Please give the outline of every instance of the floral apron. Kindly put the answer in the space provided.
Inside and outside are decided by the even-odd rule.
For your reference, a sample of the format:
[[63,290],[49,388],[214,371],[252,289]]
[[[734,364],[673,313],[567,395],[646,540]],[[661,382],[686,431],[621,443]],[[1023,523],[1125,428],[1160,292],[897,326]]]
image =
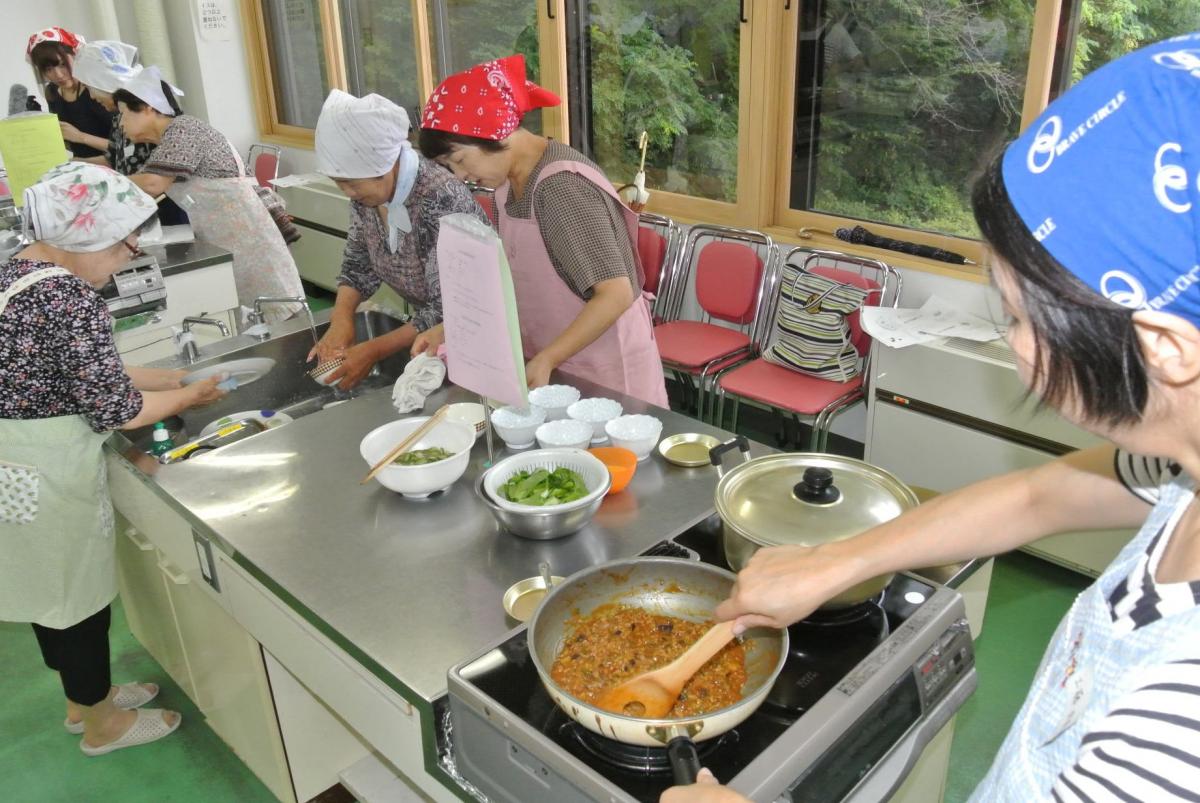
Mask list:
[[[236,288],[240,305],[250,308],[257,297],[296,297],[305,295],[298,270],[283,238],[255,190],[254,179],[247,177],[240,155],[231,147],[240,176],[220,179],[193,177],[184,182],[173,182],[166,194],[187,212],[196,235],[232,252]],[[301,309],[298,305],[276,305],[266,308],[267,322],[276,322],[290,317]]]
[[[511,268],[526,359],[530,359],[544,349],[574,321],[586,303],[571,290],[555,269],[541,234],[535,208],[528,220],[510,217],[505,211],[510,186],[506,183],[496,191],[499,231]],[[664,408],[668,406],[663,370],[654,334],[650,306],[644,294],[639,294],[629,308],[599,338],[559,366],[560,370]],[[552,163],[543,168],[536,182],[525,190],[532,194],[540,181],[563,171],[573,172],[588,180],[619,201],[609,182],[600,172],[583,163],[565,160]],[[638,216],[622,204],[630,245],[636,255]]]
[[[41,419],[0,419],[0,620],[35,623],[60,630],[78,623],[108,605],[117,596],[113,515],[102,448],[109,433],[95,433],[81,415],[72,415]],[[10,299],[33,284],[51,276],[70,274],[62,268],[46,268],[24,276],[0,294],[0,316]]]

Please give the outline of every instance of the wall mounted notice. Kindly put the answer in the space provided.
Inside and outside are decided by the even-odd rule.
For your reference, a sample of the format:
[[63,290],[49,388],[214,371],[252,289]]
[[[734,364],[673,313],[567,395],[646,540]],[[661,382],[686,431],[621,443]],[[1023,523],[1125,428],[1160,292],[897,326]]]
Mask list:
[[492,229],[470,216],[459,213],[441,218],[437,251],[442,297],[448,371],[451,382],[476,394],[517,406],[526,406],[528,393],[520,331],[510,269],[499,238]]
[[26,188],[37,182],[46,171],[69,160],[57,116],[52,114],[23,114],[0,120],[0,156],[7,171],[8,181],[16,206],[23,207],[23,193]]
[[230,0],[193,0],[196,13],[199,31],[202,39],[209,41],[228,41],[232,38],[231,21],[232,10]]

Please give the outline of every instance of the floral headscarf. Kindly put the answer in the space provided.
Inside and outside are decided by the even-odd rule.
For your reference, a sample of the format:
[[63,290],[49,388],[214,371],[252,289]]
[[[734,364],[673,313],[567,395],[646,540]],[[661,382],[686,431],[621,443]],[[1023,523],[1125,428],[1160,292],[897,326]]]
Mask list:
[[126,238],[150,218],[158,210],[155,201],[127,178],[104,166],[75,162],[69,162],[53,168],[43,175],[40,181],[24,191],[23,221],[26,230],[33,239],[70,252],[96,252],[110,247]]
[[58,42],[75,51],[78,46],[83,44],[87,41],[81,36],[76,35],[60,27],[50,27],[32,34],[29,38],[26,51],[26,60],[32,65],[32,51],[35,46],[44,42]]
[[423,128],[443,131],[497,141],[504,139],[519,127],[522,117],[531,110],[560,105],[561,98],[527,79],[524,55],[518,54],[480,64],[448,77],[434,91],[425,107],[421,124]]

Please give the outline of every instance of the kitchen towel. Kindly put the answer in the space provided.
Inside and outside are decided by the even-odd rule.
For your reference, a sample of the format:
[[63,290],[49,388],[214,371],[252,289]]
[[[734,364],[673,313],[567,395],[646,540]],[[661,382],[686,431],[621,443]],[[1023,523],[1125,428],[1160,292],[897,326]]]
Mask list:
[[441,387],[446,375],[446,367],[443,361],[433,356],[422,354],[412,358],[395,384],[393,390],[393,403],[399,413],[408,413],[423,407],[426,399],[429,394]]

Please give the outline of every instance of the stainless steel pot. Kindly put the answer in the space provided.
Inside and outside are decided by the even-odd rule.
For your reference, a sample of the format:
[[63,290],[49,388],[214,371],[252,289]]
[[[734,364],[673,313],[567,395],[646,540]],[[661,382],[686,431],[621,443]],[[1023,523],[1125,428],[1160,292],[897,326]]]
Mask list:
[[[857,459],[822,453],[781,453],[750,459],[748,439],[741,436],[714,448],[709,455],[720,476],[715,495],[715,508],[722,522],[722,540],[728,565],[739,572],[761,546],[797,545],[812,546],[845,539],[892,519],[919,503],[914,493],[891,473]],[[822,607],[828,609],[849,607],[877,595],[893,577],[888,574],[860,583],[826,602]],[[729,470],[723,468],[723,455],[736,448],[742,452],[744,462]]]
[[568,634],[566,624],[573,616],[585,616],[603,604],[627,604],[655,613],[696,621],[712,620],[715,607],[728,596],[736,576],[725,570],[704,564],[672,558],[635,558],[608,562],[577,573],[552,589],[529,622],[528,641],[531,657],[546,690],[558,706],[581,725],[605,737],[638,746],[667,747],[677,784],[691,784],[699,767],[693,742],[714,738],[737,726],[754,712],[765,699],[784,664],[789,649],[786,630],[754,629],[744,635],[747,679],[740,702],[696,719],[646,719],[610,713],[569,695],[552,680],[549,671]]
[[[475,482],[475,492],[503,528],[520,537],[535,540],[551,540],[565,537],[578,531],[588,524],[605,500],[605,493],[600,493],[587,505],[563,510],[556,506],[549,510],[532,509],[519,512],[503,508],[492,499],[485,488],[486,471]],[[606,475],[606,482],[611,483],[611,478]]]

